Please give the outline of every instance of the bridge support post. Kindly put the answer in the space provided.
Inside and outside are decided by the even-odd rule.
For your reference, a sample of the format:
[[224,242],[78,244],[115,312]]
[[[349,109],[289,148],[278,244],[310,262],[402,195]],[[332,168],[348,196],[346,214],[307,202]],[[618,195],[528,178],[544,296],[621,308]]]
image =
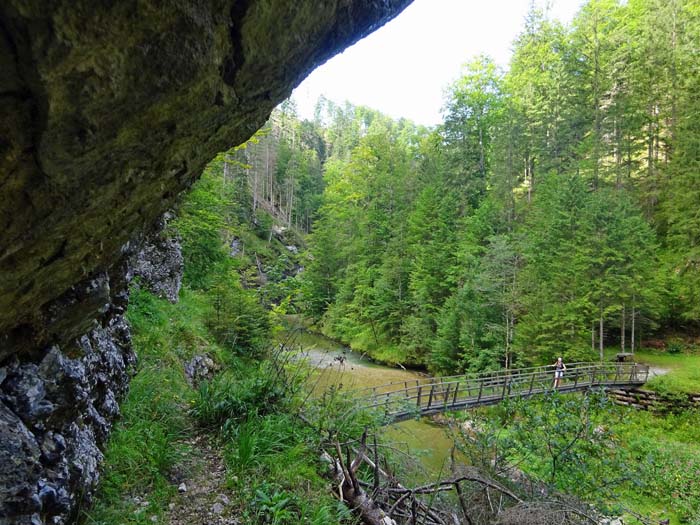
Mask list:
[[444,395],[444,398],[443,409],[446,409],[449,401],[449,398],[451,389],[451,385],[448,384],[447,390]]
[[429,409],[431,406],[434,394],[435,386],[436,385],[432,384],[430,389],[428,403],[427,408]]

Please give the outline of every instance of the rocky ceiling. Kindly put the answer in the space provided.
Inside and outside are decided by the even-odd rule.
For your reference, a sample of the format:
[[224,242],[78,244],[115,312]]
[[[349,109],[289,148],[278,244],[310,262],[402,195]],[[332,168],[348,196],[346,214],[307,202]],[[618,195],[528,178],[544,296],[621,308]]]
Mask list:
[[217,153],[245,140],[265,121],[271,110],[315,67],[398,14],[411,0],[159,0],[105,1],[80,0],[4,0],[0,6],[0,267],[0,362],[15,351],[33,349],[77,335],[85,328],[79,320],[93,316],[102,301],[90,295],[90,282],[98,272],[116,264],[135,233],[148,227],[200,173],[205,163]]

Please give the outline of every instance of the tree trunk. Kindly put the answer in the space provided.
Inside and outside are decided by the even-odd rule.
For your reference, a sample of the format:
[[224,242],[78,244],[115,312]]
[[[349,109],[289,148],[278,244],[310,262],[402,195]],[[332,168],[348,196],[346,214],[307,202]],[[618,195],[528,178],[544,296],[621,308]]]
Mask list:
[[634,354],[635,350],[635,319],[636,315],[635,304],[635,298],[633,295],[633,300],[631,316],[631,353]]
[[342,455],[338,449],[338,457],[334,458],[324,452],[322,459],[328,463],[337,484],[340,495],[345,503],[360,516],[364,523],[371,525],[396,525],[396,522],[392,519],[380,508],[376,504],[367,494],[358,483],[355,472],[359,466],[359,462],[354,462],[349,465],[344,464],[342,460]]
[[625,339],[626,333],[626,313],[625,306],[624,303],[622,308],[621,329],[621,350],[624,354],[625,351],[626,343]]
[[599,348],[600,360],[603,361],[604,359],[603,343],[604,335],[604,327],[603,312],[601,307],[599,322]]

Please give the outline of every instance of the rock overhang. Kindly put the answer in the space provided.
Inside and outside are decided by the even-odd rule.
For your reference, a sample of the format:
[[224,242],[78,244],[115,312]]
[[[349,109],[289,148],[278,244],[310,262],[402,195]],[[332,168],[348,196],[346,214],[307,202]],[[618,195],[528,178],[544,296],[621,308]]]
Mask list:
[[8,0],[0,8],[0,195],[0,362],[16,352],[33,351],[84,333],[86,321],[98,315],[105,304],[92,282],[119,262],[133,237],[150,226],[199,175],[204,165],[218,152],[247,139],[265,121],[271,111],[315,67],[399,13],[411,0],[273,0],[147,1],[98,3],[85,0],[72,1]]

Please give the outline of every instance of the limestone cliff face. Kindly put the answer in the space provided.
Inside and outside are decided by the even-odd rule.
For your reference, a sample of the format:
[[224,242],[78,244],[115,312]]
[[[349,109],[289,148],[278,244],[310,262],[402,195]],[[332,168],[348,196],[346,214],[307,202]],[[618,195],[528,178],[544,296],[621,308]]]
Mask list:
[[100,315],[90,320],[89,328],[84,335],[51,347],[35,355],[15,354],[0,367],[0,523],[60,524],[65,522],[80,504],[87,504],[99,480],[99,465],[102,459],[102,450],[119,410],[118,402],[126,392],[136,358],[131,347],[130,330],[124,316],[128,300],[128,283],[135,277],[154,293],[176,301],[184,265],[178,240],[165,234],[167,213],[153,232],[129,243],[130,251],[124,262],[92,279],[87,290],[80,287],[76,290],[94,298],[92,302],[101,302]]
[[96,2],[85,0],[6,0],[0,6],[0,262],[0,361],[17,351],[28,351],[83,334],[86,320],[100,305],[88,298],[69,312],[51,305],[118,261],[133,233],[153,223],[183,189],[189,185],[214,154],[248,138],[263,123],[270,112],[312,68],[396,15],[411,0],[187,0]]
[[88,498],[98,481],[102,448],[117,414],[135,358],[123,314],[128,301],[127,282],[136,273],[157,293],[176,299],[182,262],[176,241],[157,234],[144,244],[144,232],[153,231],[159,218],[216,153],[247,139],[266,119],[272,109],[314,67],[400,12],[411,0],[142,0],[128,1],[48,0],[4,0],[0,5],[0,523],[65,523],[83,496]]

